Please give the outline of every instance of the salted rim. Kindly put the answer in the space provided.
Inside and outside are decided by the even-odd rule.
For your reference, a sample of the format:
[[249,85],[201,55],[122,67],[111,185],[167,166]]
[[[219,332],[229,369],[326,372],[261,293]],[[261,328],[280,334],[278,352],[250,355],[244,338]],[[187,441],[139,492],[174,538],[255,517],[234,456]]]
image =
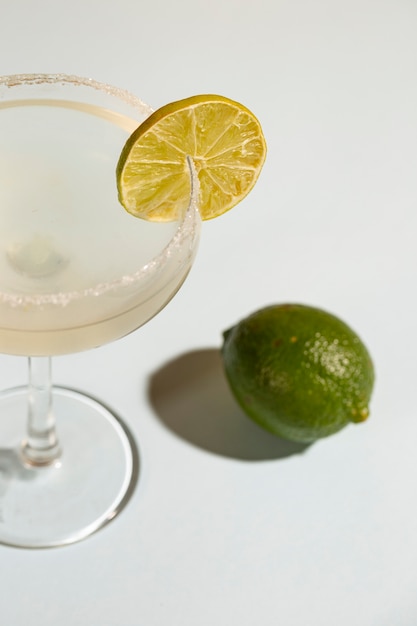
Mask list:
[[60,73],[54,74],[42,74],[21,74],[0,76],[0,84],[9,88],[27,85],[54,84],[59,83],[86,86],[115,97],[136,108],[143,114],[148,116],[155,110],[139,98],[127,91],[103,82],[96,81],[90,78],[64,74]]
[[[180,248],[185,240],[191,235],[193,242],[197,235],[197,226],[199,219],[198,204],[199,186],[198,177],[191,159],[187,158],[191,181],[191,189],[189,205],[176,231],[169,242],[161,252],[147,263],[134,272],[120,277],[109,282],[101,282],[93,286],[84,289],[51,293],[26,295],[0,291],[0,302],[16,306],[36,305],[40,306],[50,304],[50,305],[65,306],[73,301],[87,297],[96,297],[117,289],[130,286],[155,273],[163,266],[174,250]],[[58,73],[60,74],[21,74],[0,76],[0,85],[10,88],[29,85],[54,84],[58,83],[69,84],[76,86],[85,86],[107,94],[120,100],[131,106],[147,117],[152,113],[153,109],[139,98],[127,91],[89,78]],[[190,245],[190,256],[194,246]]]

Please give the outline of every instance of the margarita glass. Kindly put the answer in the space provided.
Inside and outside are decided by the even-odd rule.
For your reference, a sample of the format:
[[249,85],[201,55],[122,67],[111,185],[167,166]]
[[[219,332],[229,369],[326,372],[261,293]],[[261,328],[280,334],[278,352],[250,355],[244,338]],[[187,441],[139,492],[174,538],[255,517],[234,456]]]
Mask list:
[[23,547],[45,547],[67,544],[84,538],[111,520],[127,503],[137,480],[138,458],[132,435],[118,417],[99,401],[70,389],[51,386],[51,356],[91,349],[121,337],[143,325],[167,304],[182,284],[192,264],[199,239],[198,183],[192,162],[185,163],[190,175],[190,195],[188,207],[176,223],[152,223],[130,216],[118,202],[115,172],[119,155],[128,136],[153,110],[130,93],[94,81],[73,76],[40,74],[0,77],[0,353],[29,357],[29,385],[0,393],[0,543]]

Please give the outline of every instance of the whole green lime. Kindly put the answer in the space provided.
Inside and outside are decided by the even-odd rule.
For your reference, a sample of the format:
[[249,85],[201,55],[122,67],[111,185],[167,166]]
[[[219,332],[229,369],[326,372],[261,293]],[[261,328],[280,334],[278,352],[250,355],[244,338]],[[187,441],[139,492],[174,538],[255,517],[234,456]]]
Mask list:
[[298,442],[311,442],[337,432],[351,422],[362,422],[369,416],[368,407],[374,383],[374,369],[370,355],[361,340],[353,330],[337,317],[320,309],[298,304],[283,304],[264,308],[252,314],[224,333],[222,353],[226,375],[233,393],[246,414],[263,427],[277,435]]

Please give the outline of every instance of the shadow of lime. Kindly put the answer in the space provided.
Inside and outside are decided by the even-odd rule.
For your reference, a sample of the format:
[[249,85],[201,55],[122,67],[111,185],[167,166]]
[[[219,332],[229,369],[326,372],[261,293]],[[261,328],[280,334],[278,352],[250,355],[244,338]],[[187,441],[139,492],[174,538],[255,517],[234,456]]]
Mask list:
[[225,376],[220,352],[216,349],[202,349],[183,354],[164,365],[150,376],[148,384],[148,394],[150,402],[158,418],[172,432],[193,445],[220,456],[249,461],[280,459],[304,452],[310,446],[287,441],[277,437],[264,430],[246,416],[232,395]]

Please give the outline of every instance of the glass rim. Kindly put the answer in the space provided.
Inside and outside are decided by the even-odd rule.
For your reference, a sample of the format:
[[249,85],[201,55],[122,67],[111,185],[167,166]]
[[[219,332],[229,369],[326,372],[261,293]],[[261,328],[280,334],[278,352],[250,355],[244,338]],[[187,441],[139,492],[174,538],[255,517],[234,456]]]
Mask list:
[[73,74],[57,73],[18,73],[20,74],[0,75],[0,86],[11,88],[25,86],[33,86],[45,84],[58,84],[89,87],[98,91],[119,99],[129,105],[140,110],[143,115],[150,115],[154,110],[152,107],[136,96],[129,91],[112,85],[108,83],[94,80],[94,79]]
[[[192,239],[196,238],[198,230],[198,225],[201,219],[198,208],[199,186],[198,176],[191,158],[187,156],[187,163],[190,174],[190,193],[188,205],[174,233],[169,241],[159,253],[133,272],[125,274],[108,282],[100,282],[92,286],[77,290],[27,294],[0,290],[0,302],[15,307],[23,307],[28,305],[41,307],[46,305],[65,306],[74,301],[88,297],[97,297],[122,288],[132,286],[155,273],[162,267],[175,249],[181,246],[183,241],[191,235]],[[46,73],[20,73],[0,76],[0,87],[10,88],[48,84],[58,84],[87,87],[115,98],[136,109],[147,118],[154,110],[142,100],[127,90],[123,89],[89,78],[71,74],[59,73],[52,74]]]

